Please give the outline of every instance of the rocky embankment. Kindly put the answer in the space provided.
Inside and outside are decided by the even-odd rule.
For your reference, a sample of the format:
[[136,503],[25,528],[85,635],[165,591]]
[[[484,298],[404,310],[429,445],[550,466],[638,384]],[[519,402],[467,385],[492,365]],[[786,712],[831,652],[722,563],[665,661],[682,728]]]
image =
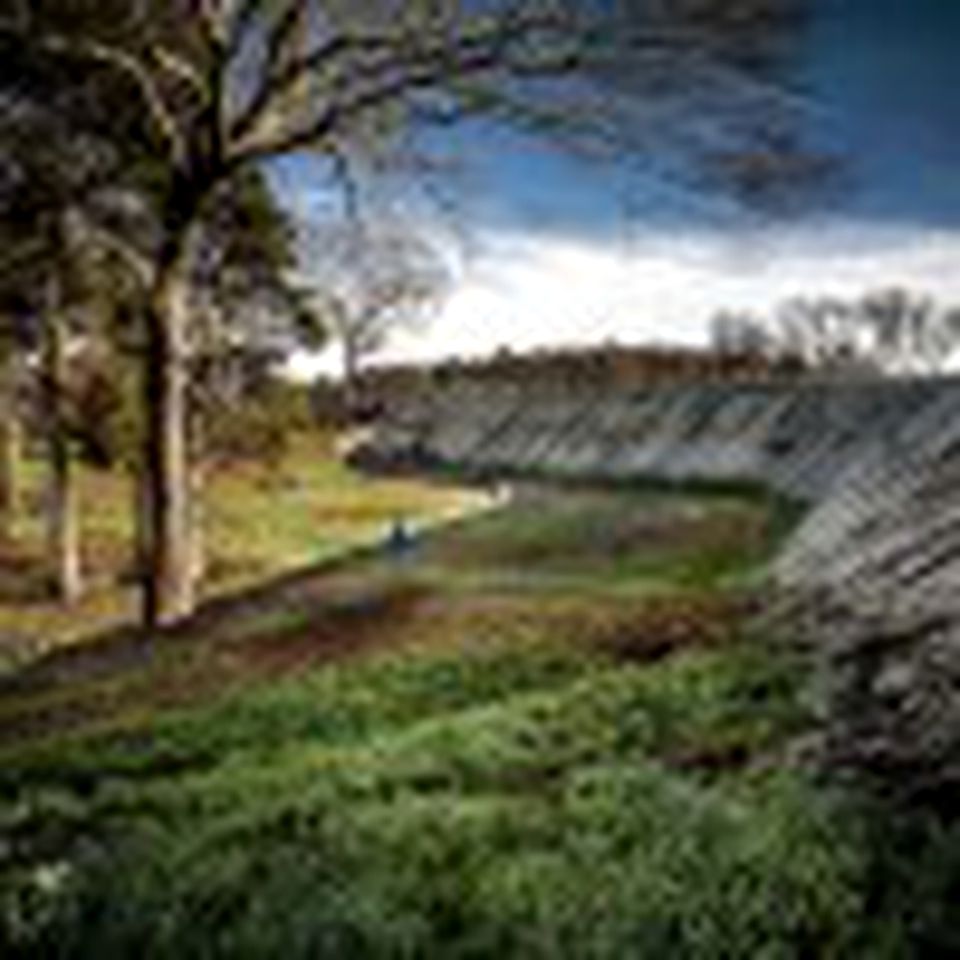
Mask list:
[[818,702],[824,721],[824,755],[833,768],[865,776],[883,791],[949,804],[960,791],[960,380],[943,380],[675,385],[625,392],[463,384],[417,392],[391,404],[356,457],[370,468],[425,471],[453,470],[477,477],[528,474],[590,481],[742,482],[762,485],[808,505],[807,514],[771,569],[773,611],[788,631],[815,651]]

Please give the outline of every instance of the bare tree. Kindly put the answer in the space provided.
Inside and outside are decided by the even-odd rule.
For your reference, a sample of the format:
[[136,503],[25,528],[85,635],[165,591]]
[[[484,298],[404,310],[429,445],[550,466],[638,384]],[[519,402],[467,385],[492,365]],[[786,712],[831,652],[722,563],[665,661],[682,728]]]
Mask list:
[[773,335],[762,319],[749,311],[720,310],[710,320],[710,339],[713,349],[721,356],[751,356],[766,357],[773,349]]
[[850,300],[827,296],[794,296],[782,302],[768,320],[743,312],[722,310],[712,319],[711,332],[713,345],[720,353],[755,348],[774,358],[798,360],[809,370],[875,375],[930,375],[942,372],[960,347],[960,309],[941,306],[930,296],[902,288],[895,287],[869,292]]
[[828,296],[814,297],[797,296],[784,301],[776,310],[773,324],[775,341],[780,355],[802,361],[804,365],[817,370],[848,370],[867,363],[869,356],[863,349],[860,324],[857,312],[852,305],[840,299]]
[[400,332],[422,328],[441,303],[452,282],[450,270],[439,250],[410,224],[386,221],[365,223],[352,218],[346,222],[323,226],[307,225],[303,237],[304,270],[315,293],[315,308],[342,352],[342,374],[349,409],[355,409],[362,402],[358,392],[362,363],[382,350]]
[[901,288],[894,287],[871,292],[863,296],[856,306],[869,341],[869,348],[885,371],[891,373],[931,374],[939,372],[960,344],[960,314],[953,310],[939,308],[930,297]]

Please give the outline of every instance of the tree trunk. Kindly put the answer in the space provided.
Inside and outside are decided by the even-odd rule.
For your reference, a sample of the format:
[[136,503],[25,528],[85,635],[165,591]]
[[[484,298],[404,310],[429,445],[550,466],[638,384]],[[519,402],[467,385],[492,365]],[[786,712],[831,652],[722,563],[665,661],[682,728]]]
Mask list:
[[131,504],[134,520],[134,539],[132,552],[134,583],[143,589],[145,584],[150,562],[150,541],[149,524],[151,515],[147,473],[141,461],[135,467],[132,474],[131,495]]
[[19,382],[19,359],[14,346],[10,346],[0,362],[3,368],[0,378],[0,540],[10,542],[16,539],[20,502],[20,471],[22,456],[22,429],[18,404]]
[[347,333],[344,336],[342,344],[343,358],[343,384],[344,396],[347,418],[350,424],[354,423],[359,415],[361,403],[361,392],[359,380],[360,370],[360,352],[351,335]]
[[196,591],[200,590],[207,575],[208,551],[207,553],[205,494],[207,477],[204,424],[202,412],[198,412],[192,423],[192,441],[190,476],[191,499],[190,508],[192,578]]
[[53,294],[45,319],[42,357],[47,437],[48,469],[47,531],[51,566],[51,586],[55,595],[66,604],[78,601],[82,591],[79,522],[76,485],[67,432],[65,403],[66,361],[66,331]]
[[190,476],[187,438],[187,385],[186,336],[188,287],[184,268],[185,254],[181,249],[161,261],[146,313],[146,343],[144,377],[145,426],[144,491],[147,514],[143,528],[145,536],[144,597],[143,618],[148,627],[173,623],[190,615],[195,606],[191,535]]

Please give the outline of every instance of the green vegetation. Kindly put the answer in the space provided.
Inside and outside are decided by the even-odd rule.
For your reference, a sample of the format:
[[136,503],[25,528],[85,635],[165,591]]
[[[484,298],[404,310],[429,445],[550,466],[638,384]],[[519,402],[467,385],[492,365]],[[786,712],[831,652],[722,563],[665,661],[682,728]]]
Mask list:
[[[58,684],[40,675],[6,697],[2,714],[0,896],[3,956],[273,957],[903,957],[950,946],[946,898],[960,837],[923,828],[909,850],[926,858],[922,884],[877,829],[878,813],[813,780],[788,758],[807,724],[800,665],[740,623],[737,593],[765,546],[744,531],[770,528],[765,504],[723,497],[689,499],[624,493],[551,495],[533,491],[506,510],[444,533],[403,559],[371,559],[220,623],[132,665],[105,649],[100,672]],[[689,564],[703,545],[718,559],[700,568]]]
[[[204,498],[209,579],[205,589],[208,596],[230,592],[294,568],[327,560],[381,535],[388,522],[400,515],[426,522],[466,509],[480,502],[470,491],[413,481],[384,481],[358,476],[332,455],[333,435],[301,432],[278,463],[236,462],[210,473]],[[37,640],[48,646],[70,641],[136,618],[137,597],[133,580],[133,483],[126,473],[85,468],[78,477],[84,568],[91,585],[80,603],[67,610],[50,596],[46,583],[45,537],[41,510],[29,510],[20,522],[16,544],[0,544],[0,661],[28,655]],[[38,461],[26,463],[24,500],[29,504],[41,502],[45,474]]]
[[[771,546],[784,534],[784,518],[790,514],[786,504],[722,490],[688,498],[665,492],[663,488],[639,491],[623,488],[601,492],[570,488],[545,502],[541,489],[521,486],[516,493],[517,509],[493,514],[442,539],[430,551],[429,558],[443,567],[461,572],[500,570],[511,580],[523,573],[525,585],[559,579],[564,590],[572,583],[579,588],[607,589],[622,586],[632,593],[640,589],[689,588],[716,589],[756,571]],[[636,510],[624,506],[642,502],[644,509]]]

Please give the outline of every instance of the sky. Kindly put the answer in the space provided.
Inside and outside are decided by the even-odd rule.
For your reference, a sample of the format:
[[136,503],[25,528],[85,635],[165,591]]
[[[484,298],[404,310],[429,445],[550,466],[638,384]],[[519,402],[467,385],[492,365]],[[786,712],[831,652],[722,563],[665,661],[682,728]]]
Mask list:
[[[807,131],[814,142],[843,162],[839,186],[791,216],[759,216],[722,193],[691,190],[647,172],[646,157],[615,164],[575,158],[534,138],[481,121],[424,141],[449,171],[432,186],[403,197],[408,214],[418,218],[449,254],[457,277],[450,295],[428,326],[396,338],[382,354],[383,361],[435,360],[454,355],[483,355],[505,346],[515,350],[606,342],[704,343],[710,316],[720,308],[766,309],[795,293],[857,295],[867,289],[901,283],[960,303],[960,55],[960,0],[816,0],[814,15],[798,43],[789,83],[804,91]],[[324,187],[295,163],[275,176],[283,195],[301,212],[319,209],[328,201]],[[335,369],[335,356],[330,353],[320,358],[299,357],[295,366],[302,374]]]

